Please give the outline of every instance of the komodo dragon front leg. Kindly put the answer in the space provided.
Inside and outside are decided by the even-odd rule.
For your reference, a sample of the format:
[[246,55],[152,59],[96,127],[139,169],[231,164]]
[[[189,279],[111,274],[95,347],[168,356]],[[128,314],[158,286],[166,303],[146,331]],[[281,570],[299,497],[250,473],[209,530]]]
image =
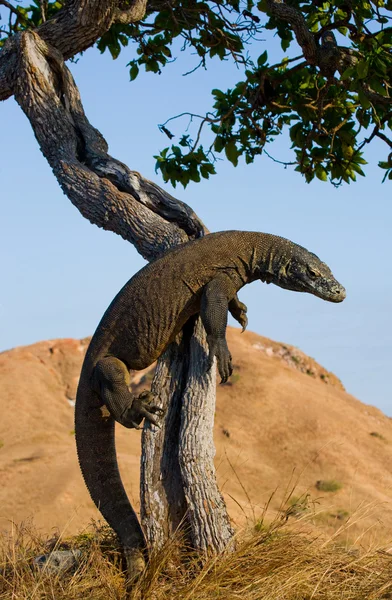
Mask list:
[[155,425],[160,426],[154,414],[165,412],[162,409],[154,404],[154,396],[151,392],[145,391],[136,397],[129,391],[130,379],[130,374],[125,364],[117,358],[109,356],[99,360],[94,370],[92,383],[94,391],[98,393],[114,419],[122,425],[128,428],[133,428],[140,429],[139,426],[144,417]]
[[225,383],[233,372],[232,362],[232,358],[227,345],[226,336],[226,329],[229,309],[234,319],[235,317],[245,330],[247,324],[246,307],[237,297],[235,283],[226,275],[222,274],[212,280],[204,287],[201,300],[200,315],[207,334],[207,341],[209,348],[209,360],[208,367],[212,367],[214,356],[217,356],[218,370],[221,377],[221,383]]

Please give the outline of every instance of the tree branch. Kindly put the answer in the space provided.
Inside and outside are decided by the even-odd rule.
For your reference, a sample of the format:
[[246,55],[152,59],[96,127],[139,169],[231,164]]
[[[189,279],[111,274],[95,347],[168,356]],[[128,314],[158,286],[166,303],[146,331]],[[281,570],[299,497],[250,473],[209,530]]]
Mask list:
[[62,55],[65,61],[76,54],[85,50],[95,43],[96,40],[108,30],[113,21],[117,4],[117,0],[69,0],[64,7],[53,17],[38,27],[36,31],[41,38],[48,44],[56,48]]
[[147,0],[134,0],[130,7],[128,4],[127,7],[122,8],[120,7],[115,9],[114,13],[113,22],[125,24],[133,23],[142,20],[146,12],[147,4]]
[[19,14],[17,8],[12,5],[6,0],[0,0],[0,5],[2,5],[4,6],[14,14],[17,16],[19,16]]
[[16,79],[16,45],[14,35],[5,40],[3,48],[0,52],[0,101],[8,98],[13,95],[13,89]]
[[[309,65],[318,66],[322,74],[329,78],[331,78],[336,70],[342,71],[349,66],[353,64],[358,60],[352,50],[348,48],[337,46],[336,40],[332,30],[340,26],[344,26],[352,28],[345,19],[333,24],[325,26],[315,34],[309,31],[305,18],[299,10],[284,3],[283,0],[267,0],[268,9],[275,18],[288,22],[291,26],[294,32],[297,41],[303,51],[304,56]],[[321,39],[321,46],[318,45],[318,39]]]
[[[118,8],[118,0],[69,0],[65,6],[53,17],[36,29],[36,33],[48,44],[57,49],[65,61],[92,46],[100,36],[104,34],[115,20],[124,23],[134,22],[143,18],[146,8],[146,0],[134,0],[133,4],[124,11]],[[14,93],[15,63],[11,54],[16,50],[16,44],[7,44],[0,53],[0,100],[5,100]]]
[[267,5],[270,12],[275,18],[288,22],[293,29],[298,43],[302,49],[305,58],[310,65],[317,65],[318,59],[318,49],[315,37],[309,30],[305,19],[300,11],[286,4],[281,0],[267,0]]
[[[84,216],[100,227],[116,232],[133,243],[144,257],[150,260],[166,250],[172,245],[186,241],[190,237],[198,237],[204,233],[204,226],[189,206],[177,200],[163,190],[108,154],[108,148],[105,139],[89,122],[84,112],[77,87],[59,52],[45,43],[37,33],[29,31],[19,34],[18,67],[19,76],[16,83],[15,98],[29,118],[42,151],[52,168],[63,190]],[[145,232],[148,224],[150,232]]]
[[379,131],[377,131],[375,135],[385,142],[390,147],[392,148],[392,140],[389,139],[386,135]]
[[388,96],[383,96],[371,89],[370,85],[365,82],[364,81],[361,85],[362,90],[367,97],[372,103],[382,105],[386,107],[392,106],[392,98]]

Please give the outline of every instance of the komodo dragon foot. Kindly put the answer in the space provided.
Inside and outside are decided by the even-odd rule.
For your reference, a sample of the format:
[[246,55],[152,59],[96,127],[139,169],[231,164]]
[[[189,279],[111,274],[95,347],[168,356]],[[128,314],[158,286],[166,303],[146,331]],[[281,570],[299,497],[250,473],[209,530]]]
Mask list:
[[110,356],[102,359],[96,365],[93,373],[92,384],[94,391],[96,391],[114,419],[125,427],[140,429],[140,424],[144,418],[159,427],[159,423],[157,419],[156,415],[164,413],[164,410],[154,403],[156,399],[152,392],[145,391],[136,397],[129,391],[130,379],[129,371],[124,363],[115,357]]
[[153,393],[148,391],[144,391],[139,396],[134,398],[131,407],[126,409],[121,418],[121,423],[126,427],[130,428],[141,429],[140,424],[144,418],[145,418],[156,426],[161,427],[155,415],[162,415],[165,411],[154,403],[155,397]]
[[226,340],[223,338],[217,338],[213,336],[207,336],[207,340],[209,348],[208,369],[212,369],[213,361],[215,355],[217,359],[218,371],[221,378],[221,384],[226,383],[233,371],[231,354],[228,348]]

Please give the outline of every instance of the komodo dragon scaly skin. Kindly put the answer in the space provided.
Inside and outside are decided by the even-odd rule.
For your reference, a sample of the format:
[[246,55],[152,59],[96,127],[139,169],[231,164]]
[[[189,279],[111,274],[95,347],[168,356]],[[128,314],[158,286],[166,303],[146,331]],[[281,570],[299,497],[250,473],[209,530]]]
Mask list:
[[246,284],[258,279],[291,290],[311,293],[325,300],[338,303],[345,298],[345,290],[334,278],[328,266],[315,255],[286,239],[269,234],[237,231],[227,231],[208,235],[171,250],[161,258],[147,265],[126,283],[107,309],[90,343],[83,366],[76,401],[75,431],[80,466],[91,497],[109,524],[117,534],[124,548],[130,578],[136,576],[144,567],[145,539],[137,518],[127,498],[118,470],[114,438],[114,424],[116,420],[127,428],[137,427],[145,417],[155,424],[160,410],[155,404],[151,392],[144,392],[137,398],[129,390],[130,376],[128,371],[144,369],[157,360],[192,315],[199,313],[206,331],[209,353],[205,368],[210,368],[216,355],[221,382],[226,382],[232,371],[231,357],[225,338],[228,310],[245,330],[247,323],[246,306],[238,300],[237,291]]

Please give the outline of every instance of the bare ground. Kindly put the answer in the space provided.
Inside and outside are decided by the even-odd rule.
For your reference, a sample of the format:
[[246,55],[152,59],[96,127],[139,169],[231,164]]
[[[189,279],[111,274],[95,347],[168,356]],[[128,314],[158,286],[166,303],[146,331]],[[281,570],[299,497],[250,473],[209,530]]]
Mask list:
[[[219,387],[215,422],[216,462],[218,478],[235,525],[256,524],[271,496],[266,516],[267,521],[284,510],[293,522],[307,515],[307,526],[333,536],[339,531],[342,541],[368,546],[374,542],[383,544],[392,538],[392,421],[377,409],[363,404],[345,392],[339,380],[297,349],[274,342],[252,333],[229,329],[228,337],[236,368],[231,383]],[[87,493],[77,464],[73,428],[73,403],[81,364],[88,340],[65,339],[41,342],[31,346],[17,348],[0,354],[0,529],[10,529],[12,520],[17,523],[30,519],[47,534],[56,529],[67,535],[78,532],[99,515]],[[119,461],[124,482],[133,503],[138,507],[140,432],[117,428]],[[136,376],[135,387],[139,390],[149,386],[151,374],[147,372]],[[281,500],[291,493],[284,507]]]

